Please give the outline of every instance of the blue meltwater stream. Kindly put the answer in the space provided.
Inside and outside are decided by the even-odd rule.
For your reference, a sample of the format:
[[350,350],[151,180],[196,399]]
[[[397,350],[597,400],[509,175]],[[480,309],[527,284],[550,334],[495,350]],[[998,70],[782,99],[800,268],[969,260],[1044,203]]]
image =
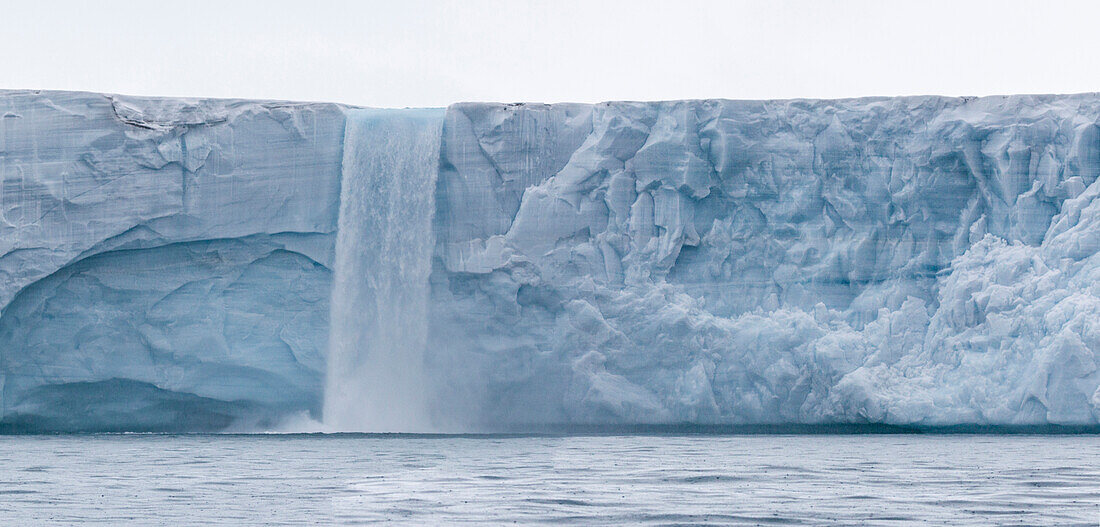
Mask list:
[[431,432],[423,367],[428,321],[429,279],[434,239],[431,226],[444,110],[351,110],[346,122],[333,292],[332,296],[323,425],[327,430],[350,432]]

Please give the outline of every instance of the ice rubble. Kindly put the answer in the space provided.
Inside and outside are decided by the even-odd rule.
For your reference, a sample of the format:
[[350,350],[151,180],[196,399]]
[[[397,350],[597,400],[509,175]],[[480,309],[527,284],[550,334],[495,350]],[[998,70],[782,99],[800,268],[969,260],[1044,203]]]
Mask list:
[[[1100,95],[967,98],[920,97],[818,100],[565,104],[457,104],[446,110],[434,203],[435,244],[424,369],[435,426],[447,430],[557,423],[684,423],[1097,424],[1100,420],[1100,256]],[[149,413],[200,415],[187,428],[215,428],[240,418],[260,419],[320,410],[334,260],[346,109],[337,105],[131,98],[60,92],[3,92],[0,96],[0,369],[4,422],[66,429],[163,427],[171,418],[149,419]],[[72,399],[108,400],[83,421],[73,418]]]

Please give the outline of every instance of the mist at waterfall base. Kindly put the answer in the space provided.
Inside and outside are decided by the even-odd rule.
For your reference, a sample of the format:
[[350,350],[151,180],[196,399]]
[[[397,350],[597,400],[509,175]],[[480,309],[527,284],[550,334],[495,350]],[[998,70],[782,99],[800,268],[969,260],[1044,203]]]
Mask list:
[[427,337],[428,281],[433,243],[431,220],[443,110],[358,110],[349,112],[346,123],[339,225],[336,246],[335,277],[331,304],[328,370],[324,403],[324,430],[343,432],[432,432],[425,394],[423,356]]

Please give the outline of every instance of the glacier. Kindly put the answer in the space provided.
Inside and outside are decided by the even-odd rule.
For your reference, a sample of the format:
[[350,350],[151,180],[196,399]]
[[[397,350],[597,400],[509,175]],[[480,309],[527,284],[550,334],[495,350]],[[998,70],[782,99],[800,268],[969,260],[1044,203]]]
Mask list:
[[[478,431],[555,425],[656,424],[877,424],[911,426],[1100,425],[1100,95],[869,98],[838,100],[612,102],[597,104],[455,104],[445,110],[365,110],[337,104],[132,97],[71,92],[0,91],[0,431],[247,430],[269,428],[307,414],[340,430],[380,429],[349,418],[331,421],[338,408],[375,407],[416,422],[391,421],[384,430]],[[388,160],[396,179],[437,170],[389,185],[361,177],[376,160]],[[436,148],[422,139],[442,127]],[[334,408],[335,392],[354,395]]]
[[288,412],[318,411],[324,371],[345,109],[337,105],[133,98],[83,93],[15,91],[0,93],[0,401],[5,428],[16,430],[217,430],[244,420],[269,420]]

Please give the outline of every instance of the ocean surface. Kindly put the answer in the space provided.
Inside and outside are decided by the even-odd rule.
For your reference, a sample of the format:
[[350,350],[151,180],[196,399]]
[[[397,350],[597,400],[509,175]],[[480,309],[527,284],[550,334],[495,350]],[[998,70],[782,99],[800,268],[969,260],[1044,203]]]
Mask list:
[[1100,525],[1100,435],[971,435],[639,435],[434,437],[430,436],[212,435],[92,435],[84,436],[0,436],[0,525],[272,525],[392,523],[422,525],[474,524],[617,525],[898,525],[921,524],[984,525]]

